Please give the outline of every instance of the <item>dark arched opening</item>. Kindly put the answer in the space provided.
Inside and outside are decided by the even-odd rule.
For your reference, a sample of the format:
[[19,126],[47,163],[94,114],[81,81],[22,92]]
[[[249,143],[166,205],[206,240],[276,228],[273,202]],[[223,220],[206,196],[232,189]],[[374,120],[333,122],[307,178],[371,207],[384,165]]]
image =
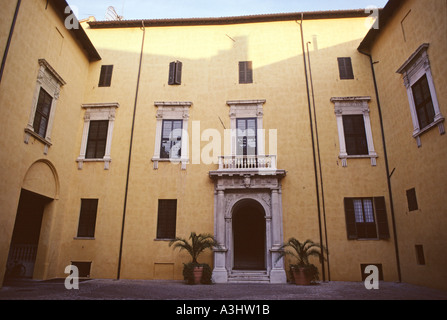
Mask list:
[[263,207],[257,202],[253,200],[243,200],[236,204],[233,213],[232,223],[233,231],[234,270],[265,270],[265,264],[266,240],[265,236],[266,232],[265,213]]

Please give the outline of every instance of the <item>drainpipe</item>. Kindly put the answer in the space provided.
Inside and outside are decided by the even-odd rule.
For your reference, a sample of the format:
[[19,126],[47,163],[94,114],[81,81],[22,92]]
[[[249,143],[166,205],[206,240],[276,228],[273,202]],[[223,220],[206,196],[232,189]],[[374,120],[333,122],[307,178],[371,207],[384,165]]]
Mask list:
[[130,170],[132,151],[134,131],[137,105],[139,89],[141,72],[143,55],[145,36],[146,32],[143,19],[142,21],[142,27],[140,28],[143,32],[142,42],[141,49],[137,81],[135,99],[134,103],[133,116],[131,131],[130,143],[128,160],[126,181],[125,190],[124,205],[123,210],[122,225],[120,243],[118,265],[117,276],[117,280],[119,280],[121,275],[122,251],[123,251],[123,239],[124,235],[125,219],[127,208],[128,191],[129,183]]
[[[322,171],[320,151],[317,120],[316,112],[314,92],[312,72],[311,67],[311,63],[309,49],[308,45],[312,42],[306,42],[309,70],[310,83],[311,87],[313,109],[315,122],[316,144],[317,142],[318,160],[320,177],[321,191],[321,195],[323,215],[325,240],[325,246],[328,253],[329,251],[326,223],[325,201],[324,196],[324,188]],[[328,279],[330,282],[330,269],[329,254],[327,254]]]
[[14,15],[7,42],[2,60],[0,70],[0,84],[2,79],[2,78],[9,50],[15,26],[21,3],[21,0],[17,1],[16,9]]
[[398,275],[398,281],[401,282],[401,270],[399,254],[398,245],[398,240],[396,226],[394,206],[391,184],[391,177],[394,171],[390,174],[388,157],[387,152],[385,136],[384,131],[383,121],[381,107],[378,90],[375,73],[374,64],[378,62],[373,62],[372,55],[362,51],[358,48],[358,52],[369,57],[372,72],[373,80],[377,102],[380,123],[381,129],[382,140],[384,151],[384,155],[386,171],[387,179],[388,191],[390,200],[390,204],[392,221],[392,225],[394,237],[395,251],[397,267]]
[[[303,57],[304,67],[304,73],[306,81],[307,96],[308,104],[309,115],[310,125],[310,130],[312,142],[313,158],[314,170],[315,178],[316,194],[318,215],[319,231],[320,244],[323,244],[322,233],[320,204],[319,187],[317,169],[316,161],[315,148],[315,144],[313,130],[313,126],[311,106],[309,88],[309,83],[308,78],[306,58],[304,42],[303,28],[302,24],[303,22],[303,18],[304,14],[301,12],[301,22],[297,21],[300,26]],[[326,281],[325,268],[324,263],[324,259],[320,259],[322,270],[323,277],[323,281]],[[322,254],[324,257],[324,253],[322,250]]]

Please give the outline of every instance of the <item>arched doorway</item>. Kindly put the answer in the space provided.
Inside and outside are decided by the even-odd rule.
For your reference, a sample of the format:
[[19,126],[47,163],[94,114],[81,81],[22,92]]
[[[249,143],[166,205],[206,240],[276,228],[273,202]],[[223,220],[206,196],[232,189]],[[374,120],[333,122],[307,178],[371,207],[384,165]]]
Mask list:
[[246,199],[241,201],[234,205],[232,222],[233,238],[233,270],[266,270],[266,228],[265,213],[263,208],[257,201]]
[[[32,278],[34,274],[38,253],[39,243],[41,239],[48,239],[51,222],[49,208],[54,200],[58,198],[59,184],[57,173],[53,165],[48,160],[39,160],[32,164],[26,173],[23,181],[13,230],[11,239],[9,252],[7,260],[7,266],[4,280],[16,278]],[[44,230],[43,234],[40,230]],[[47,219],[44,219],[45,214]]]

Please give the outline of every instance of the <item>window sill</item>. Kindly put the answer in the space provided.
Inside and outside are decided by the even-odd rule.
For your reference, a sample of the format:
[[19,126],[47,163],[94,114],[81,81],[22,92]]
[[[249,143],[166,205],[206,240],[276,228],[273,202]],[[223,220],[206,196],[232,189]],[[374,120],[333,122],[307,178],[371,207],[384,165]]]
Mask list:
[[83,163],[86,162],[104,162],[104,170],[109,170],[110,166],[111,159],[109,158],[88,159],[87,159],[80,157],[76,160],[78,163],[78,169],[81,170],[83,169]]
[[445,118],[441,116],[430,124],[422,129],[416,130],[413,134],[413,138],[415,138],[417,142],[417,144],[419,148],[422,146],[420,136],[429,131],[434,127],[437,126],[441,135],[445,135],[445,131],[444,124]]
[[154,241],[172,241],[176,239],[174,238],[172,239],[168,238],[155,238]]
[[377,164],[377,160],[378,156],[377,154],[359,155],[344,155],[340,154],[339,157],[339,159],[341,159],[343,168],[344,167],[347,167],[347,159],[365,159],[370,158],[371,160],[371,166],[376,166]]
[[31,136],[44,144],[44,154],[47,155],[48,153],[48,148],[52,146],[52,143],[47,139],[41,136],[29,128],[28,127],[24,129],[25,133],[24,143],[27,144],[29,144],[29,140]]
[[178,164],[181,163],[181,168],[182,170],[186,170],[186,164],[188,163],[189,159],[181,158],[162,158],[154,157],[150,160],[154,163],[154,170],[158,170],[158,163],[161,162],[170,162],[174,164]]
[[95,237],[75,237],[72,239],[77,240],[95,240]]

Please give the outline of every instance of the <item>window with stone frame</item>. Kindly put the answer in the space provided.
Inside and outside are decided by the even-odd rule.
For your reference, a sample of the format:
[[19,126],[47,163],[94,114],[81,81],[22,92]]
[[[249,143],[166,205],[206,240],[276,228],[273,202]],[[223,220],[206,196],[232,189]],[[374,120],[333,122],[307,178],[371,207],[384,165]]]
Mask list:
[[189,152],[187,135],[188,135],[189,110],[192,105],[192,102],[170,102],[162,101],[154,103],[157,108],[156,117],[154,152],[152,159],[153,167],[155,170],[159,169],[159,162],[168,162],[176,164],[181,163],[181,170],[186,170],[186,165],[189,160]]
[[45,59],[38,59],[39,67],[36,86],[29,118],[25,131],[25,137],[24,141],[27,145],[32,137],[44,144],[44,154],[48,154],[48,148],[52,145],[51,136],[57,103],[59,99],[61,89],[66,83]]
[[418,147],[422,147],[421,138],[422,134],[437,126],[441,135],[445,135],[444,121],[445,119],[440,110],[435,87],[432,75],[428,53],[429,47],[429,43],[424,43],[417,49],[397,71],[403,78],[407,93],[413,125],[413,136],[416,140]]
[[76,161],[78,162],[78,169],[82,169],[85,162],[103,162],[105,171],[110,168],[112,139],[116,112],[116,108],[120,107],[118,103],[99,103],[97,104],[86,104],[82,105],[83,110],[85,108],[83,133],[82,137],[80,153]]
[[375,151],[370,116],[370,111],[368,103],[371,97],[334,97],[330,100],[335,104],[335,112],[337,123],[340,150],[339,157],[343,167],[347,167],[347,163],[348,159],[363,158],[370,158],[372,167],[377,165],[376,160],[378,156]]

